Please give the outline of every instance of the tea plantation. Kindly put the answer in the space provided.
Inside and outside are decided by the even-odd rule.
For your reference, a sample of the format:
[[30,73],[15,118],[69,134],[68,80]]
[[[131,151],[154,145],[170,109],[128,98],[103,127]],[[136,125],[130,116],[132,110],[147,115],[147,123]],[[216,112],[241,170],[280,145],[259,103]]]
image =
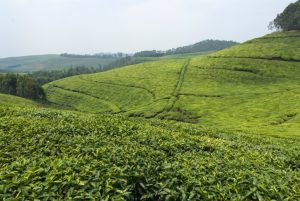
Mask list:
[[276,137],[226,132],[225,130],[210,129],[194,125],[169,121],[130,119],[120,116],[96,115],[39,108],[35,107],[25,108],[0,105],[0,200],[7,200],[215,200],[300,200],[300,144],[299,137]]
[[300,134],[300,35],[298,31],[274,33],[206,56],[193,56],[173,58],[139,64],[117,69],[103,73],[76,76],[53,82],[44,86],[50,101],[63,107],[73,108],[75,110],[92,113],[120,113],[130,116],[151,118],[168,119],[184,122],[197,123],[209,127],[249,133],[260,134],[292,136]]
[[251,200],[265,201],[278,200],[293,201],[300,200],[300,32],[281,32],[272,34],[208,55],[177,55],[95,74],[85,74],[54,81],[43,86],[46,92],[48,102],[43,104],[12,96],[0,94],[0,200],[205,200]]

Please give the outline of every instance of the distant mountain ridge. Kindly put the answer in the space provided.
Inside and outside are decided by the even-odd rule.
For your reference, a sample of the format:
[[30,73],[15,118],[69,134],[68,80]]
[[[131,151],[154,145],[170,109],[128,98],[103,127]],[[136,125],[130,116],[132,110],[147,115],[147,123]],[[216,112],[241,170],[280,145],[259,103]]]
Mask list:
[[0,59],[0,71],[13,72],[31,72],[45,70],[58,70],[65,69],[73,67],[83,67],[81,66],[90,67],[97,67],[97,68],[105,66],[117,60],[117,57],[86,57],[88,56],[80,57],[71,56],[52,54],[47,55],[35,55],[31,56],[13,57],[6,58]]
[[201,52],[208,52],[222,50],[229,47],[239,44],[239,43],[234,41],[218,40],[207,39],[194,44],[180,47],[174,48],[164,51],[153,50],[137,52],[134,56],[139,57],[137,56],[144,57],[157,57],[169,55],[179,54],[183,54]]

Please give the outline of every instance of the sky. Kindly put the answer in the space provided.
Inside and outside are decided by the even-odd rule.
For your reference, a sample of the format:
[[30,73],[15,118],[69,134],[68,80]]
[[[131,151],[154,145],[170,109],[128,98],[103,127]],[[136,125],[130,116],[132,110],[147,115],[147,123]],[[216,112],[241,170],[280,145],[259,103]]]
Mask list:
[[233,40],[241,42],[270,33],[267,27],[277,14],[282,12],[286,6],[297,0],[0,0],[0,58],[16,56],[65,53],[90,54],[104,52],[119,52],[132,53],[143,50],[164,50],[180,46],[187,45],[207,39]]

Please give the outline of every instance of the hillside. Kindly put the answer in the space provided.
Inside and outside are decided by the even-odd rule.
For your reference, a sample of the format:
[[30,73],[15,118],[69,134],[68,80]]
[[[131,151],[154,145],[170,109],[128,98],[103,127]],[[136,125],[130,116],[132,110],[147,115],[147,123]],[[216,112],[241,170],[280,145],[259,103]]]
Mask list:
[[298,135],[300,128],[299,103],[300,79],[300,36],[299,32],[285,32],[283,33],[274,33],[210,55],[205,57],[197,57],[169,59],[134,65],[102,73],[76,76],[50,83],[44,87],[51,102],[72,108],[76,110],[93,113],[121,113],[131,116],[152,117],[197,123],[207,126],[230,129],[237,131],[271,134]]
[[14,106],[0,106],[0,200],[7,200],[146,200],[298,200],[300,188],[299,183],[300,174],[299,147],[299,138],[293,137],[286,138],[244,134],[227,132],[216,128],[208,129],[195,125],[155,120],[130,119],[118,116],[102,115],[93,115],[76,112],[69,112],[50,109],[37,108],[30,106],[21,109],[16,101]]
[[59,55],[38,55],[36,56],[13,57],[0,59],[0,71],[19,72],[30,72],[44,70],[54,70],[63,69],[67,68],[80,66],[93,67],[97,68],[101,65],[104,66],[110,64],[118,59],[112,58],[104,58],[82,57],[67,57]]

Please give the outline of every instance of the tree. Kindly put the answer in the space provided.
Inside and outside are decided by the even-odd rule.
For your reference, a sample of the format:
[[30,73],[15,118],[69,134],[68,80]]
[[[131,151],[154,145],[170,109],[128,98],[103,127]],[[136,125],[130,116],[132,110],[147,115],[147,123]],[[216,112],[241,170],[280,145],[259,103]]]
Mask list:
[[46,96],[42,87],[32,78],[27,75],[7,74],[0,74],[0,93],[4,93],[32,99],[37,100],[45,100]]
[[270,29],[274,29],[286,31],[295,30],[300,30],[300,0],[296,1],[298,2],[292,3],[282,12],[283,13],[277,15],[276,19],[272,22],[270,23],[269,28]]
[[17,79],[17,77],[13,74],[5,74],[5,75],[0,77],[0,92],[9,94],[16,95]]

